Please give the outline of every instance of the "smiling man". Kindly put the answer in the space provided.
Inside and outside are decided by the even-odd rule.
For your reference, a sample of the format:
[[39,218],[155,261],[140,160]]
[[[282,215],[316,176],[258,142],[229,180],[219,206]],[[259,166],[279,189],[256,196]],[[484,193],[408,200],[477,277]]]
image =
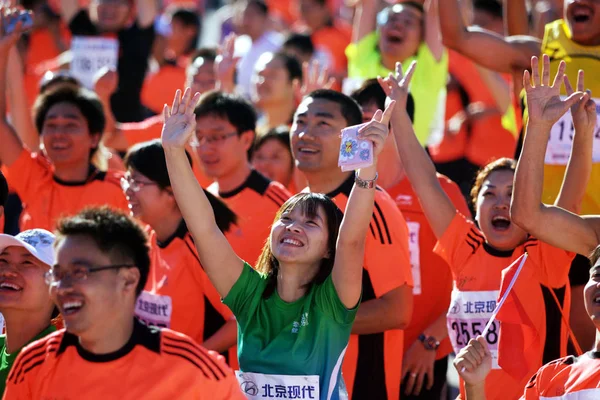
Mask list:
[[[342,368],[344,379],[351,399],[399,399],[404,329],[410,321],[412,312],[412,279],[408,245],[409,240],[406,222],[392,198],[383,189],[378,188],[375,199],[375,205],[366,244],[363,275],[362,302],[357,314]],[[340,146],[340,131],[346,127],[362,123],[363,117],[359,105],[349,97],[331,90],[317,90],[306,96],[296,111],[291,132],[291,145],[297,168],[304,173],[308,181],[308,191],[316,193],[326,193],[344,212],[354,181],[353,171],[342,172],[337,163]]]
[[279,183],[271,181],[250,167],[249,156],[255,137],[257,115],[251,104],[241,97],[220,92],[212,92],[202,96],[195,110],[196,120],[196,133],[195,144],[203,173],[216,181],[207,190],[224,201],[227,205],[238,217],[238,229],[233,228],[228,238],[236,253],[244,260],[251,264],[256,262],[270,233],[270,227],[279,208],[292,195]]
[[73,217],[62,220],[58,225],[56,243],[56,262],[46,275],[46,281],[50,286],[50,296],[61,312],[66,328],[50,335],[24,348],[15,362],[9,375],[4,399],[81,398],[109,398],[132,399],[141,398],[164,399],[171,398],[175,392],[179,398],[208,399],[243,399],[232,371],[221,361],[184,335],[170,330],[147,327],[134,318],[135,303],[147,280],[150,262],[147,238],[141,227],[124,214],[105,208],[86,210]]

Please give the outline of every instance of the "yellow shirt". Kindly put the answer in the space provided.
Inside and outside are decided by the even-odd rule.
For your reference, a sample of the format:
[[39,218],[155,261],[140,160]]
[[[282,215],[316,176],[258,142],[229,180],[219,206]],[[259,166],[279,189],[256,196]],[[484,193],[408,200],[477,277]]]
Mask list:
[[[551,77],[556,74],[559,64],[563,59],[567,64],[566,74],[572,84],[576,85],[578,72],[582,68],[586,73],[586,89],[592,90],[592,97],[600,98],[600,79],[596,73],[600,68],[600,46],[583,46],[576,43],[571,39],[571,33],[564,20],[558,20],[546,25],[542,48],[542,54],[546,54],[550,57],[551,69]],[[573,131],[570,118],[570,112],[552,128],[546,155],[546,159],[544,171],[544,183],[543,202],[549,204],[554,202],[559,192],[563,179],[572,145],[572,135]],[[592,172],[582,204],[581,214],[600,214],[600,161],[600,132],[598,128],[594,138],[594,151]],[[527,122],[527,109],[525,109],[523,122]],[[561,95],[565,95],[563,86]]]
[[[416,55],[402,62],[404,72],[408,69],[413,60],[417,60],[418,66],[413,76],[410,89],[415,102],[414,128],[418,139],[422,145],[426,145],[432,133],[437,130],[444,130],[444,117],[447,79],[448,75],[448,55],[445,50],[441,60],[437,61],[428,46],[423,42],[420,46]],[[355,78],[370,79],[379,76],[386,77],[391,71],[382,65],[378,45],[379,36],[378,32],[373,32],[357,43],[350,44],[345,51],[348,59],[348,78]]]

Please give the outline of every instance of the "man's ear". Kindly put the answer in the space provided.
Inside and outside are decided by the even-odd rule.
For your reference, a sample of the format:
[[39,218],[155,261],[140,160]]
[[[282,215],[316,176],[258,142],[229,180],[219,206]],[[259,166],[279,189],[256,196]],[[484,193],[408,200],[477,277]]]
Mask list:
[[248,130],[249,131],[245,131],[240,134],[240,139],[242,142],[246,151],[249,151],[252,147],[254,143],[256,135],[254,131]]
[[134,268],[124,268],[120,271],[123,278],[124,286],[125,291],[131,291],[135,293],[138,283],[140,279],[140,272],[138,268],[132,267]]

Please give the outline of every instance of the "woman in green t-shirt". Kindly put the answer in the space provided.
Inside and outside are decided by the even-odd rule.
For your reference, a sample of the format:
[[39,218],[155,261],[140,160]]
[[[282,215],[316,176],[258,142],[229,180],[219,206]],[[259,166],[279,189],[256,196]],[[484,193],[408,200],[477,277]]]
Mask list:
[[4,393],[6,380],[13,363],[22,348],[26,345],[47,335],[57,329],[51,322],[53,317],[57,316],[57,310],[49,296],[49,289],[44,276],[54,262],[54,234],[42,229],[32,229],[20,233],[15,237],[5,234],[0,234],[0,309],[1,315],[0,332],[5,327],[5,334],[0,335],[0,394]]
[[175,197],[197,247],[201,263],[217,290],[236,317],[238,324],[238,351],[241,371],[236,372],[241,388],[247,395],[263,397],[339,399],[341,380],[340,367],[361,296],[365,240],[374,206],[377,158],[383,147],[388,131],[388,125],[395,102],[391,103],[384,112],[378,111],[370,122],[359,130],[359,137],[373,144],[373,165],[359,170],[343,217],[333,202],[326,195],[303,193],[292,197],[279,210],[256,268],[252,268],[237,256],[215,223],[213,211],[194,175],[185,154],[185,146],[195,132],[194,106],[198,103],[199,93],[192,98],[189,87],[182,98],[178,90],[172,108],[165,106],[162,139],[170,178]]

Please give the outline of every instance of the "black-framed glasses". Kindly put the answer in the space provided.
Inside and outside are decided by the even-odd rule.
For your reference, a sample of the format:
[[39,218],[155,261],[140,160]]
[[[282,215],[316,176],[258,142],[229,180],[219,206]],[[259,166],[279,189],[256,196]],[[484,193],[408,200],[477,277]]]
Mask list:
[[53,268],[46,272],[44,276],[46,284],[53,286],[57,285],[62,281],[68,281],[72,283],[80,283],[86,281],[91,273],[97,272],[105,270],[136,267],[132,264],[115,264],[117,265],[93,266],[78,265],[67,273]]
[[198,147],[206,143],[212,145],[219,145],[226,141],[229,138],[238,135],[238,132],[231,132],[231,133],[212,135],[197,135],[192,137],[189,144],[193,147]]

